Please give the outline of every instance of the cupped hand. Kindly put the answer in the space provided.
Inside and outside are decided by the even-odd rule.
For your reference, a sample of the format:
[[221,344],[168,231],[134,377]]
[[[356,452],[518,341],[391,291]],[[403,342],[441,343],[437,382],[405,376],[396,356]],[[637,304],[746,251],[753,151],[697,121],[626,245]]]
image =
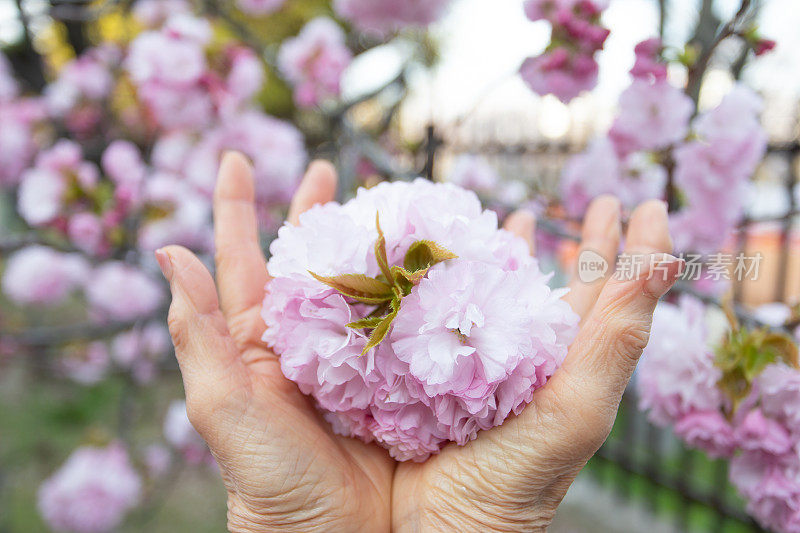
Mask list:
[[[222,162],[214,198],[216,258],[216,286],[207,268],[189,251],[179,246],[168,246],[155,254],[173,292],[168,321],[184,383],[189,419],[208,444],[217,461],[228,493],[228,528],[235,532],[272,531],[388,531],[390,527],[390,494],[394,463],[383,449],[355,440],[334,435],[311,401],[283,376],[277,356],[260,341],[264,326],[259,313],[268,276],[259,241],[254,203],[254,186],[249,164],[241,154],[229,153]],[[336,184],[335,172],[328,163],[313,163],[292,203],[289,220],[296,223],[299,213],[317,203],[333,200]]]
[[[184,382],[189,418],[215,455],[228,491],[228,523],[230,531],[517,531],[546,529],[572,480],[609,434],[623,392],[646,342],[655,304],[678,277],[682,264],[673,258],[662,259],[656,276],[649,275],[655,264],[651,260],[634,279],[611,278],[621,233],[619,203],[609,196],[596,199],[587,213],[581,248],[601,254],[611,265],[606,276],[588,285],[574,280],[567,299],[582,319],[581,329],[564,363],[523,412],[462,447],[451,444],[424,463],[396,463],[378,446],[334,435],[308,398],[282,375],[277,356],[259,341],[264,328],[259,312],[268,273],[258,240],[251,171],[243,156],[229,153],[222,162],[214,202],[217,285],[201,262],[183,247],[170,246],[156,253],[174,296],[168,320]],[[655,201],[643,204],[631,215],[625,251],[647,255],[671,252],[665,205]],[[316,163],[311,166],[292,204],[288,221],[296,224],[300,213],[314,205],[334,199],[336,174],[329,164]],[[529,214],[517,213],[508,218],[505,228],[532,242],[535,222]]]
[[[451,444],[424,463],[400,463],[393,480],[392,517],[394,531],[544,531],[554,517],[555,511],[577,474],[605,440],[612,427],[622,395],[647,342],[653,313],[658,299],[667,292],[682,271],[683,262],[669,255],[672,249],[665,203],[651,200],[638,207],[630,217],[625,252],[639,258],[631,260],[633,276],[613,275],[621,235],[620,204],[615,198],[606,195],[592,202],[586,216],[578,255],[587,250],[602,255],[609,267],[604,277],[585,284],[575,275],[566,298],[581,318],[580,330],[563,364],[545,386],[535,392],[533,400],[520,415],[506,420],[503,425],[479,433],[477,438],[461,448]],[[533,253],[534,217],[518,211],[506,220],[506,229],[528,240]]]

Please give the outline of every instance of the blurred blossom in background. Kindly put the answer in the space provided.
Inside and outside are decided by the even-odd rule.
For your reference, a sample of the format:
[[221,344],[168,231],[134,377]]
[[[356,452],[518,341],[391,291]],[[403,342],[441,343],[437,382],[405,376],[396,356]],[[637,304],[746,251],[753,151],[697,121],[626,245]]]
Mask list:
[[[778,531],[800,531],[800,511],[785,502],[800,501],[800,437],[795,333],[800,323],[800,249],[797,232],[798,100],[800,93],[800,14],[794,0],[509,0],[237,0],[232,2],[179,0],[91,1],[0,0],[0,531],[218,531],[225,526],[225,498],[212,455],[189,422],[166,324],[168,292],[151,252],[169,243],[187,246],[211,266],[214,252],[211,201],[219,159],[226,150],[241,151],[253,162],[258,216],[264,249],[274,239],[309,160],[332,159],[340,173],[340,200],[350,198],[358,187],[422,176],[470,189],[501,218],[521,207],[538,215],[537,254],[557,285],[569,277],[579,223],[590,201],[603,193],[619,196],[626,216],[635,205],[653,197],[667,202],[676,250],[703,254],[702,275],[660,306],[638,381],[639,403],[666,443],[678,442],[730,463],[730,491],[740,493],[733,508]],[[727,279],[709,257],[738,251],[764,256],[759,275],[741,283]],[[610,515],[607,530],[621,531]],[[634,418],[635,404],[620,418]]]

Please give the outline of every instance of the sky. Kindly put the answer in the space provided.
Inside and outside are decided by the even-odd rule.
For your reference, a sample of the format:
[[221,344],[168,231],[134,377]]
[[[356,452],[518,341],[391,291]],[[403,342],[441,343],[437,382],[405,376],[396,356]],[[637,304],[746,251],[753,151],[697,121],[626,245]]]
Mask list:
[[[420,73],[414,80],[412,97],[404,109],[405,117],[412,122],[433,120],[437,123],[449,124],[476,110],[486,113],[515,113],[535,109],[539,127],[551,128],[550,138],[564,133],[563,120],[590,117],[601,127],[610,121],[619,95],[630,82],[628,71],[634,61],[633,48],[636,43],[657,34],[658,15],[656,0],[612,0],[602,20],[612,30],[604,50],[597,55],[600,68],[599,84],[595,90],[573,102],[568,109],[552,98],[543,99],[531,93],[516,74],[518,67],[526,57],[539,54],[547,44],[550,30],[546,21],[530,22],[523,15],[522,0],[455,0],[449,14],[434,30],[442,45],[442,62],[432,73]],[[800,0],[764,0],[759,23],[763,34],[778,41],[775,52],[755,61],[745,72],[745,82],[768,97],[795,100],[800,96]],[[672,12],[668,19],[666,43],[676,45],[684,43],[693,29],[698,9],[697,0],[671,0]],[[713,106],[730,89],[731,79],[720,72],[712,73],[705,89],[703,106]],[[737,10],[740,0],[717,0],[717,13],[726,20]],[[682,80],[683,72],[670,72],[677,82]]]

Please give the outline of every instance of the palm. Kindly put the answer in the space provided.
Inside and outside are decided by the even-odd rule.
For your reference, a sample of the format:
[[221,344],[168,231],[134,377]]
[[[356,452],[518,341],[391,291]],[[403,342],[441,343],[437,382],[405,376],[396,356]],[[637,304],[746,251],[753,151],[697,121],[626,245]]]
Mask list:
[[227,444],[220,448],[235,450],[235,454],[221,458],[224,474],[236,480],[238,487],[237,497],[248,509],[259,508],[268,502],[273,513],[279,511],[288,517],[308,502],[313,501],[327,512],[327,519],[344,524],[353,524],[361,520],[360,527],[366,530],[381,528],[370,526],[369,520],[385,520],[388,515],[388,496],[391,480],[392,464],[383,450],[332,434],[327,423],[322,419],[307,397],[301,394],[294,384],[285,379],[273,354],[265,350],[251,350],[249,354],[255,358],[246,364],[247,379],[240,385],[241,389],[230,396],[230,405],[223,405],[221,419],[215,425],[226,434],[220,436]]

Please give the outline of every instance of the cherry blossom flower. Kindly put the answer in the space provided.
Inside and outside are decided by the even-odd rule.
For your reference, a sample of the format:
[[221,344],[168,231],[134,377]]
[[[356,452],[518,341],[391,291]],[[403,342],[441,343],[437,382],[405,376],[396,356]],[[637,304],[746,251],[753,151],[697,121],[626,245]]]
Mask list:
[[158,322],[153,322],[141,327],[119,334],[111,341],[111,359],[120,367],[130,371],[136,381],[140,383],[148,383],[157,375],[158,365],[165,357],[171,347],[169,335],[164,325]]
[[443,15],[451,1],[448,0],[334,0],[333,6],[337,15],[351,22],[360,30],[382,34],[389,33],[407,27],[423,27],[439,20]]
[[5,186],[18,184],[24,171],[29,168],[32,160],[41,143],[35,131],[43,122],[46,117],[46,110],[43,100],[39,98],[20,98],[6,102],[0,98],[0,188]]
[[[519,413],[561,363],[578,319],[561,298],[563,290],[551,290],[524,242],[499,229],[495,212],[482,211],[477,195],[452,185],[418,180],[412,183],[383,183],[371,189],[360,189],[355,198],[343,206],[335,203],[315,207],[301,215],[299,226],[285,225],[272,245],[268,269],[273,278],[268,286],[262,314],[267,327],[263,339],[280,354],[282,371],[305,393],[313,396],[336,432],[379,442],[398,460],[423,460],[449,440],[462,444],[476,437],[477,431],[499,425],[512,412]],[[375,306],[356,304],[309,273],[326,276],[348,273],[376,276],[381,272],[375,256],[376,212],[380,217],[388,264],[403,264],[407,252],[418,242],[435,242],[459,257],[434,266],[404,297],[386,340],[367,350],[368,334],[346,325],[365,318]]]
[[59,73],[58,78],[45,89],[44,95],[49,111],[53,116],[65,119],[67,126],[78,135],[86,135],[97,127],[103,116],[103,111],[99,106],[110,94],[114,84],[112,68],[119,60],[120,51],[111,45],[90,49],[64,66]]
[[213,458],[205,442],[191,424],[186,413],[186,401],[176,401],[171,403],[167,411],[163,426],[164,436],[168,443],[177,450],[189,464],[214,464]]
[[59,360],[59,366],[66,376],[74,381],[83,385],[89,385],[97,383],[107,376],[110,365],[110,358],[106,344],[100,341],[95,341],[82,346],[69,346],[62,353]]
[[13,301],[20,304],[30,304],[53,305],[61,302],[75,290],[83,286],[89,278],[90,265],[77,254],[65,254],[43,246],[35,245],[21,249],[9,257],[2,278],[2,289],[5,295]]
[[131,465],[125,450],[120,443],[113,443],[106,448],[82,447],[73,452],[61,468],[41,485],[38,494],[38,503],[41,514],[50,527],[57,531],[66,531],[80,533],[103,533],[115,530],[121,523],[126,513],[138,504],[141,496],[141,480]]
[[723,397],[716,385],[722,373],[714,364],[714,355],[709,345],[704,318],[705,310],[702,302],[684,294],[677,305],[665,302],[660,303],[656,309],[649,341],[638,367],[636,382],[641,408],[649,411],[649,419],[660,425],[673,424],[685,415],[698,412],[718,411],[723,406]]
[[23,174],[18,194],[18,210],[27,223],[33,226],[41,226],[52,222],[66,210],[66,194],[71,188],[79,190],[82,194],[92,191],[96,186],[99,179],[99,171],[94,164],[83,160],[81,147],[76,143],[66,140],[61,140],[51,148],[39,154],[33,167]]
[[134,266],[118,261],[108,261],[95,268],[91,275],[92,281],[86,287],[86,296],[92,310],[98,320],[113,320],[124,321],[148,315],[157,309],[163,302],[163,288],[149,276]]
[[340,93],[340,80],[343,72],[352,59],[352,54],[346,45],[344,31],[332,20],[325,17],[319,17],[308,22],[296,37],[284,41],[278,54],[278,64],[283,74],[294,87],[294,100],[301,107],[311,107],[318,104],[328,98],[338,97]]
[[262,202],[288,202],[300,181],[307,159],[302,133],[291,124],[254,110],[229,118],[217,127],[205,133],[186,157],[185,167],[181,173],[186,176],[187,180],[209,197],[213,191],[220,157],[225,150],[238,149],[253,160],[257,198]]
[[0,102],[5,102],[17,97],[19,90],[19,85],[14,77],[11,65],[6,56],[0,51]]
[[286,0],[237,0],[236,3],[239,9],[244,12],[253,15],[266,15],[276,11],[282,7]]
[[689,122],[694,110],[694,105],[691,99],[682,92],[665,81],[649,82],[637,79],[621,94],[619,102],[619,112],[609,133],[619,154],[625,154],[638,150],[659,150],[684,139],[689,131]]
[[541,95],[552,94],[564,102],[568,102],[584,91],[592,89],[597,84],[598,66],[591,56],[580,54],[572,54],[564,48],[558,48],[539,56],[526,59],[520,69],[520,75],[531,90]]
[[500,178],[496,171],[483,156],[472,154],[461,154],[455,160],[450,171],[445,180],[466,189],[472,190],[480,194],[488,194],[494,192],[500,182]]
[[662,46],[660,38],[651,38],[637,44],[634,49],[635,57],[635,62],[630,72],[635,79],[642,79],[648,81],[662,81],[666,80],[667,74],[667,65],[659,59]]

